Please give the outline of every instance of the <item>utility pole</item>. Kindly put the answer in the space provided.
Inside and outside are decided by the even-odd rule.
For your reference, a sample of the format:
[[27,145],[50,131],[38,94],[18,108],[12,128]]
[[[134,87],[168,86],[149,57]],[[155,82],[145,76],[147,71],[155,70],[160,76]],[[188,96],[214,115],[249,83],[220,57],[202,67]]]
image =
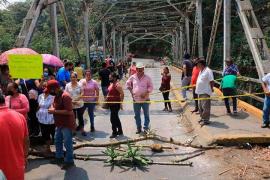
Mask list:
[[196,11],[197,17],[198,33],[198,51],[199,57],[204,57],[203,54],[203,42],[202,27],[202,0],[196,0]]
[[60,57],[59,48],[59,41],[58,34],[57,17],[57,13],[56,11],[57,5],[58,4],[54,3],[50,5],[50,15],[51,27],[52,37],[53,41],[52,39],[53,49],[53,53],[55,56]]
[[102,23],[102,41],[103,51],[104,61],[106,57],[106,25],[104,21]]
[[223,51],[224,55],[223,64],[223,69],[225,69],[225,63],[226,59],[230,58],[231,54],[231,0],[224,0],[224,32],[224,47]]
[[84,12],[84,28],[85,40],[86,56],[86,61],[85,63],[88,69],[90,68],[90,53],[89,38],[89,8],[87,4],[85,2],[84,5],[85,7]]

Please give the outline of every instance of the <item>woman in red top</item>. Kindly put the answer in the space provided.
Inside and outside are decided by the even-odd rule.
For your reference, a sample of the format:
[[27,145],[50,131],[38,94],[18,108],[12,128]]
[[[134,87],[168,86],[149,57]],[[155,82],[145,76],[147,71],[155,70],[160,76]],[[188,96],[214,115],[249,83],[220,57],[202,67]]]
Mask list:
[[[194,65],[192,73],[191,81],[191,85],[193,90],[193,98],[196,99],[198,98],[198,96],[195,92],[196,88],[197,77],[198,78],[200,71],[199,66],[198,68],[197,63],[199,59],[197,58],[195,58],[194,61]],[[195,100],[195,108],[192,112],[191,110],[192,113],[197,112],[199,111],[198,102],[198,100]]]
[[[171,103],[172,102],[168,102],[170,100],[169,99],[170,87],[171,76],[169,72],[169,68],[168,67],[164,67],[163,72],[161,75],[162,75],[162,80],[160,89],[162,92],[163,97],[165,101],[167,101],[167,102],[166,102],[164,102],[165,108],[164,107],[163,111],[167,111],[172,112]],[[166,92],[163,92],[164,91]]]
[[118,80],[119,78],[117,74],[115,73],[111,73],[109,77],[110,81],[111,82],[109,87],[108,88],[108,94],[106,100],[108,102],[117,102],[115,103],[110,103],[108,104],[111,112],[110,120],[112,125],[112,134],[110,137],[110,138],[114,138],[118,135],[123,135],[122,127],[121,124],[120,119],[118,114],[122,104],[120,103],[122,102],[124,98],[124,94],[123,89],[120,84]]

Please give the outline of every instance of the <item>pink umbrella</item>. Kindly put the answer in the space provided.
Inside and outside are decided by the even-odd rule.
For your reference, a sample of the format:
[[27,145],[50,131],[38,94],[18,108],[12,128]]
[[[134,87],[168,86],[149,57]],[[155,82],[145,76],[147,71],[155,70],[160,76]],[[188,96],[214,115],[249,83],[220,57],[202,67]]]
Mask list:
[[3,64],[7,64],[8,62],[8,55],[11,54],[26,54],[37,55],[38,53],[33,50],[29,48],[16,48],[6,51],[0,55],[0,62],[1,66]]
[[63,62],[57,57],[53,55],[49,54],[42,54],[43,62],[44,64],[56,67],[60,67],[64,66]]

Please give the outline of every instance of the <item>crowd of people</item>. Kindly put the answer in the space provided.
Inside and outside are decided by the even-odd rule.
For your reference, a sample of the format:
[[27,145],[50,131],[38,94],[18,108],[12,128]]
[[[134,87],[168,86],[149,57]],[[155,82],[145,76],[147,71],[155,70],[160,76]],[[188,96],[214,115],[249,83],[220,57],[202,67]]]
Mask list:
[[[90,132],[95,133],[95,117],[94,113],[96,105],[100,98],[99,90],[101,89],[104,101],[108,102],[106,105],[110,111],[110,118],[112,130],[111,139],[124,134],[119,116],[119,112],[122,107],[122,103],[124,100],[124,89],[128,89],[133,100],[133,107],[137,131],[137,135],[150,129],[150,120],[149,105],[150,96],[154,88],[151,77],[144,73],[144,64],[140,62],[132,62],[128,71],[127,64],[120,59],[117,64],[109,57],[102,63],[102,67],[98,73],[100,84],[92,78],[93,75],[90,69],[84,69],[78,61],[74,66],[70,61],[65,61],[64,65],[55,74],[48,68],[44,68],[44,72],[41,79],[19,79],[15,80],[10,77],[9,73],[9,69],[7,65],[1,66],[0,87],[0,142],[3,142],[5,147],[1,154],[0,163],[0,168],[9,179],[14,179],[22,177],[23,167],[27,158],[29,142],[29,137],[34,137],[41,134],[45,145],[44,152],[51,153],[51,144],[54,142],[56,150],[55,158],[51,163],[61,164],[62,169],[67,169],[74,166],[73,153],[73,142],[72,138],[76,133],[74,132],[80,132],[82,136],[86,136],[84,115],[85,109],[88,112],[90,124]],[[191,59],[189,54],[185,54],[183,58],[181,82],[182,82],[182,92],[183,102],[188,100],[188,89],[192,89],[192,94],[195,101],[195,107],[192,113],[199,114],[201,118],[199,122],[201,126],[210,124],[211,98],[214,86],[214,78],[212,70],[208,67],[206,61],[202,58],[197,58]],[[227,59],[220,88],[225,96],[232,96],[236,95],[236,86],[237,78],[240,74],[238,69],[231,59]],[[171,89],[170,83],[172,78],[168,67],[164,67],[161,76],[161,84],[159,89],[163,95],[164,101],[164,111],[173,112],[172,106],[169,98]],[[270,73],[263,78],[263,87],[266,94],[263,121],[263,127],[269,126],[270,98],[269,94],[270,86]],[[10,152],[17,156],[14,160],[16,167],[22,171],[13,174],[11,168],[3,157],[9,157]],[[233,111],[230,110],[229,98],[225,98],[224,101],[227,113],[237,115],[237,98],[233,96]],[[128,75],[124,87],[119,81]],[[141,115],[141,110],[143,110],[144,117],[144,121],[142,124]],[[64,153],[63,147],[65,147],[66,153]]]

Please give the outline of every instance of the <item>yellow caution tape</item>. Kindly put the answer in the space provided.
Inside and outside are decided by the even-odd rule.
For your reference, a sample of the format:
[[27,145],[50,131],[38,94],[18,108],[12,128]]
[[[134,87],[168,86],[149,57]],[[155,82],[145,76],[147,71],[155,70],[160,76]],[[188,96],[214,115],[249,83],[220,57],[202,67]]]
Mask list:
[[[181,102],[181,100],[158,100],[140,101],[135,102],[137,101],[129,100],[131,101],[124,101],[122,102],[118,101],[110,102],[104,101],[100,101],[84,102],[85,103],[91,103],[108,104],[132,104],[147,103],[151,104],[152,103],[156,103],[173,102]],[[259,92],[261,93],[249,93],[237,95],[229,96],[212,96],[208,98],[197,98],[187,99],[186,101],[203,100],[221,99],[237,97],[249,97],[259,95],[266,94],[263,92]],[[76,102],[78,101],[73,101]]]

